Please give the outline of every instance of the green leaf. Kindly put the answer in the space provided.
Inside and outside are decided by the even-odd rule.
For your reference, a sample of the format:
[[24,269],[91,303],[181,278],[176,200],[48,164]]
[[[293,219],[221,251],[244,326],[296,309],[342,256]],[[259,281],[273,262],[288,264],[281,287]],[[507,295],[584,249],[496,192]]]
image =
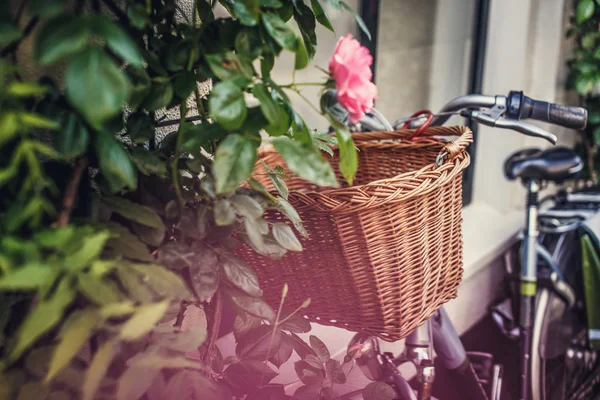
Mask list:
[[260,4],[262,7],[279,8],[280,8],[284,5],[278,0],[260,0]]
[[205,369],[203,364],[190,358],[180,355],[169,355],[168,353],[164,353],[153,351],[146,351],[147,352],[138,355],[128,361],[129,365],[136,368],[144,368],[159,369],[164,368],[177,369],[188,368],[201,370]]
[[53,129],[58,129],[58,124],[54,121],[44,117],[38,114],[29,112],[22,111],[17,113],[18,118],[22,124],[30,128]]
[[575,86],[577,93],[581,95],[585,95],[592,91],[594,87],[596,82],[595,75],[579,74],[581,75],[577,75],[575,82]]
[[118,349],[118,342],[115,340],[109,340],[102,345],[95,354],[90,366],[86,372],[84,383],[82,388],[83,400],[92,400],[94,397],[98,388],[108,369]]
[[121,266],[116,269],[117,276],[121,284],[127,292],[132,300],[145,304],[153,302],[156,297],[154,293],[145,283],[141,281],[139,274],[126,266]]
[[260,382],[264,384],[269,382],[278,375],[263,361],[251,360],[242,360],[239,362],[231,365],[225,370],[224,377],[225,381],[235,390],[241,391],[244,393],[248,392],[252,393],[258,390]]
[[[262,228],[264,220],[260,219],[245,218],[243,222],[244,222],[244,227],[248,238],[254,249],[260,254],[265,253],[264,241]],[[266,233],[268,233],[268,224]]]
[[306,333],[311,330],[311,326],[309,321],[305,318],[297,314],[285,319],[287,320],[281,324],[281,329],[286,330],[293,333]]
[[263,206],[257,201],[251,197],[247,195],[235,195],[231,197],[231,202],[233,206],[237,213],[245,217],[254,219],[262,217],[264,210]]
[[154,124],[152,118],[147,114],[141,111],[137,111],[129,116],[127,120],[127,132],[131,137],[133,143],[143,143],[154,138]]
[[[589,51],[590,50],[594,47],[595,41],[596,43],[597,32],[591,32],[589,33],[584,35],[581,39],[581,43],[583,48]],[[581,71],[584,72],[586,71]]]
[[600,145],[600,126],[597,126],[593,131],[594,142],[596,145]]
[[0,279],[0,290],[29,290],[38,289],[44,287],[50,287],[59,275],[59,271],[47,265],[42,265],[30,264],[13,271],[9,274],[4,276]]
[[234,190],[251,175],[257,156],[257,151],[258,143],[241,135],[235,134],[229,134],[220,144],[215,154],[215,159],[213,165],[213,172],[215,179],[216,189],[217,193],[229,192]]
[[34,46],[34,55],[38,62],[43,65],[52,64],[66,57],[77,53],[84,49],[88,42],[90,32],[85,20],[74,15],[61,15],[56,18],[49,21],[40,31],[37,36]]
[[167,333],[156,334],[152,336],[152,342],[161,347],[171,350],[184,353],[191,352],[199,349],[199,348],[204,342],[206,338],[206,328],[199,326],[194,326],[186,330],[180,331],[175,331]]
[[98,258],[111,234],[106,231],[100,231],[98,233],[80,238],[81,244],[79,248],[75,251],[66,255],[64,261],[64,265],[65,269],[74,272],[81,270],[90,264],[94,259]]
[[272,225],[273,235],[277,242],[283,247],[288,250],[298,252],[302,251],[302,245],[296,237],[291,228],[286,224],[282,222],[278,222]]
[[140,50],[138,46],[127,33],[124,29],[107,17],[99,15],[94,15],[89,18],[88,23],[93,33],[104,39],[108,47],[119,57],[130,64],[136,67],[142,67],[143,60]]
[[31,311],[27,315],[24,321],[16,333],[14,345],[11,350],[8,357],[11,360],[15,360],[26,350],[30,347],[44,334],[54,327],[61,319],[64,311],[71,303],[75,297],[75,293],[68,285],[67,280],[63,280],[59,284],[53,296],[48,300],[42,301]]
[[325,363],[329,361],[330,359],[330,354],[327,348],[323,342],[320,339],[313,335],[312,334],[309,338],[310,344],[315,353],[321,362]]
[[167,310],[170,302],[167,300],[157,303],[140,305],[135,312],[121,328],[120,337],[124,340],[135,340],[150,332],[162,317]]
[[393,388],[389,385],[383,382],[371,382],[363,389],[362,394],[364,400],[391,400],[395,398],[395,392]]
[[336,122],[332,120],[331,121],[335,128],[338,141],[340,156],[339,165],[340,171],[342,175],[351,186],[358,169],[358,157],[357,150],[354,144],[351,133],[345,125]]
[[303,237],[308,238],[308,234],[302,224],[301,218],[297,212],[291,204],[285,199],[279,198],[279,205],[278,210],[282,212],[294,225],[296,229]]
[[156,175],[160,177],[166,177],[167,173],[166,163],[154,154],[143,148],[133,148],[131,152],[131,158],[134,164],[140,172],[147,176]]
[[67,0],[31,0],[28,7],[28,13],[32,16],[39,16],[45,18],[53,17],[61,12],[65,7],[68,3]]
[[73,238],[75,234],[75,228],[71,225],[63,227],[57,228],[49,228],[38,232],[34,235],[34,239],[40,246],[53,249],[61,249],[67,246],[67,245]]
[[293,343],[291,338],[286,334],[282,334],[280,345],[277,352],[273,352],[269,360],[272,363],[279,369],[282,365],[289,360],[293,352]]
[[600,111],[595,110],[591,109],[593,110],[589,110],[588,123],[591,125],[599,125],[600,123]]
[[233,332],[236,342],[239,342],[248,332],[261,326],[261,319],[250,315],[245,314],[242,316],[238,315],[234,321]]
[[320,0],[311,0],[311,5],[315,16],[317,21],[323,26],[328,29],[332,32],[334,32],[334,30],[328,17],[326,13],[322,7],[319,1]]
[[159,296],[163,298],[177,298],[191,301],[193,298],[186,285],[179,276],[160,265],[150,264],[141,264],[131,263],[127,265],[139,275],[142,282],[146,285]]
[[305,143],[293,141],[286,137],[279,137],[272,140],[276,149],[285,160],[290,170],[300,177],[321,186],[325,186],[338,187],[339,185],[335,177],[333,170],[328,162],[324,159],[322,155],[311,146]]
[[269,174],[269,177],[272,183],[276,189],[283,198],[287,200],[289,195],[289,190],[286,184],[282,179],[281,177],[275,174]]
[[209,104],[210,114],[220,125],[229,130],[234,130],[241,127],[247,115],[247,107],[245,102],[243,93],[239,87],[232,81],[224,81],[216,84],[213,89],[209,98]]
[[167,107],[171,103],[174,94],[174,90],[173,85],[169,82],[164,82],[153,85],[148,96],[146,100],[143,104],[143,108],[147,109],[149,111],[155,111],[161,108]]
[[5,47],[18,40],[22,37],[22,33],[20,29],[12,23],[0,22],[0,47]]
[[271,307],[264,301],[258,298],[246,295],[239,291],[227,288],[225,292],[232,303],[246,312],[252,315],[266,320],[270,322],[273,322],[275,318],[275,313]]
[[270,71],[273,69],[274,65],[274,58],[273,54],[263,54],[263,55],[261,59],[261,73],[264,79],[265,78],[269,78],[270,76]]
[[252,330],[241,337],[236,346],[236,354],[240,359],[249,360],[256,360],[261,361],[266,359],[267,355],[272,355],[278,352],[282,337],[282,332],[277,328],[273,334],[273,327],[268,325],[262,325]]
[[127,15],[132,25],[133,26],[138,29],[141,30],[150,25],[151,23],[146,12],[144,5],[138,3],[136,4],[129,4],[127,10]]
[[201,147],[210,148],[212,141],[221,139],[226,136],[227,132],[218,124],[203,123],[201,124],[186,124],[182,130],[181,128],[179,134],[183,135],[181,139],[181,151],[194,154],[199,151]]
[[224,254],[220,259],[225,278],[235,286],[252,296],[257,297],[261,297],[263,293],[259,285],[258,277],[252,268],[242,259],[230,254]]
[[174,91],[176,95],[183,99],[187,99],[190,95],[196,88],[197,83],[196,80],[196,74],[192,71],[184,71],[175,78],[173,85]]
[[333,382],[337,383],[342,384],[346,383],[346,376],[338,360],[330,359],[326,364],[326,369]]
[[61,118],[61,126],[56,137],[56,149],[67,158],[71,159],[83,155],[87,149],[90,135],[87,127],[86,126],[75,113],[70,113]]
[[369,31],[361,16],[351,7],[346,3],[342,1],[340,3],[343,8],[344,8],[351,13],[354,17],[357,23],[366,36],[369,41],[372,39]]
[[198,12],[198,14],[203,24],[211,21],[214,20],[214,15],[212,9],[210,0],[198,0],[194,3],[196,3],[196,7]]
[[269,124],[265,129],[271,136],[278,136],[286,133],[290,125],[289,116],[283,107],[274,100],[265,85],[261,83],[255,85],[252,91],[253,94],[260,103],[260,107],[263,114],[266,118]]
[[216,400],[226,399],[222,397],[215,383],[211,380],[198,373],[195,373],[191,371],[180,371],[171,378],[164,392],[174,399],[189,399]]
[[107,247],[112,249],[126,258],[142,261],[152,261],[153,259],[149,252],[147,247],[135,236],[126,228],[118,224],[114,223],[109,228],[113,234],[117,236],[116,238],[111,238],[107,243]]
[[213,296],[219,286],[219,266],[216,254],[213,250],[205,246],[200,249],[198,254],[194,258],[192,266],[190,268],[190,275],[193,288],[201,302],[207,301],[209,299]]
[[316,22],[315,17],[311,9],[303,2],[295,2],[294,18],[296,21],[300,30],[306,50],[308,59],[312,59],[316,52],[317,39],[315,30],[316,28]]
[[594,13],[595,7],[594,0],[579,0],[576,9],[576,20],[579,25],[591,18]]
[[79,110],[86,119],[93,127],[98,128],[105,122],[120,113],[131,94],[131,87],[126,75],[113,61],[110,57],[99,48],[94,46],[86,49],[73,58],[68,67],[65,76],[67,98],[74,107]]
[[164,224],[157,212],[150,208],[133,202],[124,198],[118,197],[102,197],[102,201],[114,212],[129,220],[134,221],[145,226],[154,227],[165,228]]
[[119,289],[114,282],[86,273],[80,273],[78,276],[78,289],[85,297],[96,305],[103,306],[120,302],[123,298]]
[[47,86],[34,83],[30,82],[21,82],[17,81],[11,83],[6,90],[6,94],[9,96],[22,98],[23,97],[29,97],[38,96],[44,94],[48,92],[50,88]]
[[254,72],[251,63],[247,60],[233,52],[226,52],[224,53],[211,54],[204,56],[211,70],[217,78],[224,81],[228,80],[236,84],[236,86],[243,88],[251,82]]
[[49,382],[66,366],[67,366],[83,345],[91,336],[98,320],[98,315],[93,309],[86,309],[80,312],[73,313],[68,321],[63,325],[63,329],[60,333],[60,342],[56,347],[44,382]]
[[237,17],[238,17],[241,23],[248,26],[253,26],[257,24],[260,13],[260,7],[259,0],[237,0],[233,2],[233,8]]
[[288,50],[295,52],[297,47],[297,37],[287,24],[274,13],[263,13],[261,16],[263,24],[269,34],[279,45]]
[[306,46],[304,41],[301,37],[299,40],[298,38],[298,47],[296,51],[295,66],[294,68],[297,70],[303,69],[308,65],[309,61],[309,57]]
[[235,46],[236,52],[252,60],[256,59],[263,52],[261,39],[259,33],[257,29],[251,29],[247,28],[241,30],[237,35],[235,39]]
[[125,370],[125,372],[120,376],[117,388],[116,400],[125,400],[140,399],[152,385],[153,381],[160,373],[160,368],[150,368],[130,367]]
[[10,112],[4,112],[0,114],[0,146],[14,138],[19,128],[19,121],[17,117],[16,113]]
[[218,199],[215,204],[214,214],[216,226],[224,226],[234,224],[236,216],[233,208],[230,201],[225,199]]

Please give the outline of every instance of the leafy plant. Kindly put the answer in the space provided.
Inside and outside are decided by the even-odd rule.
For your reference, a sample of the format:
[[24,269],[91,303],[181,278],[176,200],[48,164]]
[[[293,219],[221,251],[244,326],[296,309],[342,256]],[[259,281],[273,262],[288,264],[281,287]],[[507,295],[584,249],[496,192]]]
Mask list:
[[581,133],[581,145],[577,146],[587,166],[585,178],[597,181],[600,162],[597,149],[600,144],[600,93],[597,87],[600,80],[600,2],[593,0],[576,0],[575,5],[575,15],[571,17],[567,35],[574,43],[573,56],[568,62],[569,71],[568,82],[568,87],[575,90],[580,97],[580,104],[589,110],[588,127]]
[[[0,368],[0,399],[159,399],[166,393],[175,398],[230,399],[287,399],[281,387],[269,383],[295,350],[302,359],[295,366],[306,386],[297,392],[297,398],[331,397],[333,384],[344,382],[352,357],[341,363],[332,359],[323,344],[313,335],[307,345],[296,334],[310,331],[310,324],[300,314],[310,300],[291,313],[283,309],[287,285],[277,312],[262,299],[261,283],[250,265],[240,258],[238,248],[246,245],[267,257],[280,258],[287,252],[303,250],[296,233],[307,236],[298,214],[288,202],[287,173],[280,165],[263,165],[278,194],[270,193],[254,178],[261,133],[274,137],[273,143],[293,173],[319,185],[338,186],[335,174],[325,155],[337,138],[311,130],[293,106],[285,92],[300,92],[302,83],[277,84],[270,75],[276,59],[284,50],[296,53],[295,69],[305,68],[316,52],[316,22],[333,31],[326,10],[350,9],[341,0],[311,0],[309,5],[300,0],[194,0],[193,15],[187,15],[175,0],[76,0],[73,5],[64,0],[32,0],[2,4],[0,11]],[[235,309],[236,356],[224,358],[215,344],[224,302]],[[322,113],[330,118],[342,141],[340,172],[350,182],[356,171],[356,150],[345,128],[333,120],[334,114],[327,101],[321,101]],[[24,63],[51,70],[64,65],[65,75],[29,80],[22,77]],[[33,60],[15,56],[30,34],[33,38]],[[159,118],[164,109],[179,109],[180,119],[172,121]],[[198,83],[212,81],[212,92],[202,97]],[[223,7],[230,16],[217,19],[215,7]],[[177,127],[163,139],[158,128]],[[325,89],[333,85],[328,76],[320,85]],[[274,214],[285,215],[289,224]],[[260,105],[250,106],[253,97]]]

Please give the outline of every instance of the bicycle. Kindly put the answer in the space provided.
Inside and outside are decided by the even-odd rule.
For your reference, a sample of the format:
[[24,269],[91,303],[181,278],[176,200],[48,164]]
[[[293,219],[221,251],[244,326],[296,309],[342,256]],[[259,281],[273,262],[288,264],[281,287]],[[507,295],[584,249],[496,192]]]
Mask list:
[[[528,189],[525,230],[522,241],[523,247],[518,279],[518,337],[521,349],[519,399],[549,399],[541,389],[539,365],[532,359],[532,343],[539,344],[541,322],[534,320],[534,315],[545,315],[554,299],[543,304],[539,298],[551,296],[549,290],[556,290],[558,298],[563,301],[567,291],[577,300],[577,292],[568,290],[569,285],[556,270],[550,251],[545,248],[538,236],[539,191],[544,182],[558,182],[573,178],[583,167],[581,159],[571,150],[564,148],[555,148],[545,151],[531,150],[519,152],[510,157],[506,165],[507,178],[522,180]],[[493,363],[492,355],[481,353],[468,353],[463,346],[445,310],[441,308],[423,325],[406,337],[404,353],[397,357],[389,353],[380,353],[377,339],[357,334],[350,343],[349,349],[359,349],[360,356],[356,362],[370,380],[386,382],[393,386],[399,399],[430,400],[435,374],[433,355],[434,348],[441,365],[453,374],[465,399],[499,399],[502,388],[502,366]],[[542,138],[553,144],[557,142],[556,136],[522,120],[533,119],[575,129],[583,129],[587,122],[587,111],[581,108],[564,106],[533,100],[520,92],[512,91],[506,96],[466,95],[452,100],[436,115],[421,112],[391,124],[376,110],[350,128],[354,131],[382,131],[402,127],[418,128],[428,120],[431,126],[443,125],[453,115],[460,115],[483,125],[512,130],[530,136]],[[400,374],[397,367],[406,362],[412,362],[417,368],[417,394]],[[538,277],[538,257],[545,261],[552,269],[549,280]],[[343,398],[354,398],[360,393],[354,392]]]

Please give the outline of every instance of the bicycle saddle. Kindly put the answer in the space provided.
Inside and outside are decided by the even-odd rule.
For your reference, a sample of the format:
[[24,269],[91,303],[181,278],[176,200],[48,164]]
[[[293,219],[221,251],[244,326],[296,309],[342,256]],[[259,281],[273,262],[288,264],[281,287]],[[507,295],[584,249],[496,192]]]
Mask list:
[[571,149],[564,147],[554,147],[543,151],[537,148],[531,148],[519,151],[511,155],[505,163],[505,175],[510,180],[514,180],[518,178],[527,181],[533,180],[538,181],[551,181],[556,182],[563,181],[567,179],[574,178],[583,167],[583,163],[580,157]]

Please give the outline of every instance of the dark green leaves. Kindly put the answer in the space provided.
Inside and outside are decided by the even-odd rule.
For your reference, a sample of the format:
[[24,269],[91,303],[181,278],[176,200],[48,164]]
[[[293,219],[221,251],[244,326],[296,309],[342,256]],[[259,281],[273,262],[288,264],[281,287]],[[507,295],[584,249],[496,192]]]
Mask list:
[[125,218],[150,227],[165,228],[162,220],[155,211],[148,207],[140,205],[123,198],[117,197],[105,197],[101,199],[111,210]]
[[225,255],[220,258],[225,278],[237,287],[252,296],[258,297],[262,296],[262,291],[259,286],[258,278],[250,266],[241,258],[231,255]]
[[233,3],[233,9],[236,15],[239,19],[242,24],[249,26],[253,26],[257,24],[260,13],[260,7],[259,0],[235,0]]
[[351,133],[345,125],[332,121],[337,134],[336,134],[338,141],[340,156],[339,165],[340,171],[342,175],[350,185],[352,185],[354,177],[358,169],[358,157],[357,150],[352,139]]
[[261,54],[262,50],[262,44],[259,32],[256,28],[253,29],[247,28],[240,31],[237,35],[235,41],[235,48],[237,52],[243,56],[248,58],[252,60],[256,58]]
[[63,15],[49,21],[41,30],[38,35],[35,43],[34,52],[35,58],[43,65],[54,63],[65,57],[76,53],[84,48],[88,42],[89,34],[88,28],[84,20],[75,16],[65,16]]
[[124,104],[129,98],[131,91],[128,79],[123,72],[104,51],[97,47],[89,47],[74,58],[67,69],[65,78],[66,82],[66,94],[72,105],[80,111],[91,125],[97,128],[104,122],[115,116],[121,111]]
[[261,16],[263,24],[269,34],[279,45],[288,50],[295,52],[297,47],[297,39],[293,31],[288,27],[284,21],[279,18],[276,14],[270,13],[263,13]]
[[103,132],[99,132],[96,141],[96,150],[99,161],[101,171],[108,184],[110,191],[117,192],[126,187],[131,189],[135,189],[137,185],[137,181],[135,171],[128,154],[121,144],[110,134]]
[[56,140],[56,149],[67,158],[72,158],[80,156],[86,151],[89,140],[89,131],[85,125],[75,113],[69,113],[62,117],[60,122],[61,126],[57,133]]
[[262,113],[270,124],[265,129],[271,136],[278,136],[286,133],[290,125],[289,116],[284,108],[274,100],[264,84],[256,84],[253,89],[253,95],[259,100]]
[[272,225],[273,235],[277,242],[283,247],[288,250],[298,252],[302,251],[302,246],[290,227],[286,224],[282,222],[278,222]]
[[580,74],[575,77],[575,88],[578,94],[582,95],[586,95],[593,89],[596,82],[595,75]]
[[142,143],[151,139],[154,137],[154,126],[153,122],[151,118],[148,114],[139,111],[130,115],[127,120],[127,132],[131,137],[132,141],[135,143]]
[[236,290],[228,289],[225,292],[233,304],[249,314],[273,322],[275,318],[275,312],[268,304],[259,298],[248,296]]
[[327,363],[330,359],[330,354],[326,346],[320,339],[313,335],[309,337],[310,344],[312,348],[316,355],[322,363]]
[[342,2],[344,1],[340,2],[341,6],[351,13],[354,17],[362,31],[364,32],[368,39],[369,40],[371,40],[371,35],[363,20],[360,16],[354,9],[344,2]]
[[131,158],[134,164],[141,173],[148,176],[152,175],[156,175],[161,177],[165,177],[167,173],[166,163],[154,154],[143,148],[134,148],[131,152]]
[[173,85],[175,94],[182,99],[186,99],[195,89],[197,84],[196,79],[196,74],[192,71],[185,71],[176,77]]
[[258,143],[241,135],[235,134],[231,134],[220,144],[216,152],[213,167],[213,171],[215,178],[217,193],[221,193],[231,191],[235,189],[249,177],[256,161],[257,155],[256,151]]
[[95,15],[89,18],[87,21],[93,33],[103,38],[106,42],[107,47],[111,49],[115,54],[125,61],[134,66],[138,67],[142,67],[142,58],[141,53],[137,45],[125,31],[118,25],[108,18],[104,16]]
[[311,0],[311,3],[313,11],[317,21],[323,26],[333,32],[334,32],[334,30],[332,26],[326,13],[322,7],[319,1],[320,0]]
[[286,137],[275,138],[273,143],[276,149],[286,161],[290,170],[302,178],[322,186],[330,186],[337,187],[338,185],[333,171],[329,163],[311,146],[304,143],[293,141]]
[[247,114],[247,108],[244,99],[243,93],[239,87],[230,81],[224,81],[215,85],[209,99],[210,114],[220,125],[229,130],[235,130],[242,126]]
[[578,25],[586,21],[591,18],[594,13],[595,7],[594,0],[579,0],[576,10],[576,18]]
[[61,12],[68,3],[67,0],[32,0],[29,4],[29,14],[33,16],[40,16],[45,18],[52,17]]

